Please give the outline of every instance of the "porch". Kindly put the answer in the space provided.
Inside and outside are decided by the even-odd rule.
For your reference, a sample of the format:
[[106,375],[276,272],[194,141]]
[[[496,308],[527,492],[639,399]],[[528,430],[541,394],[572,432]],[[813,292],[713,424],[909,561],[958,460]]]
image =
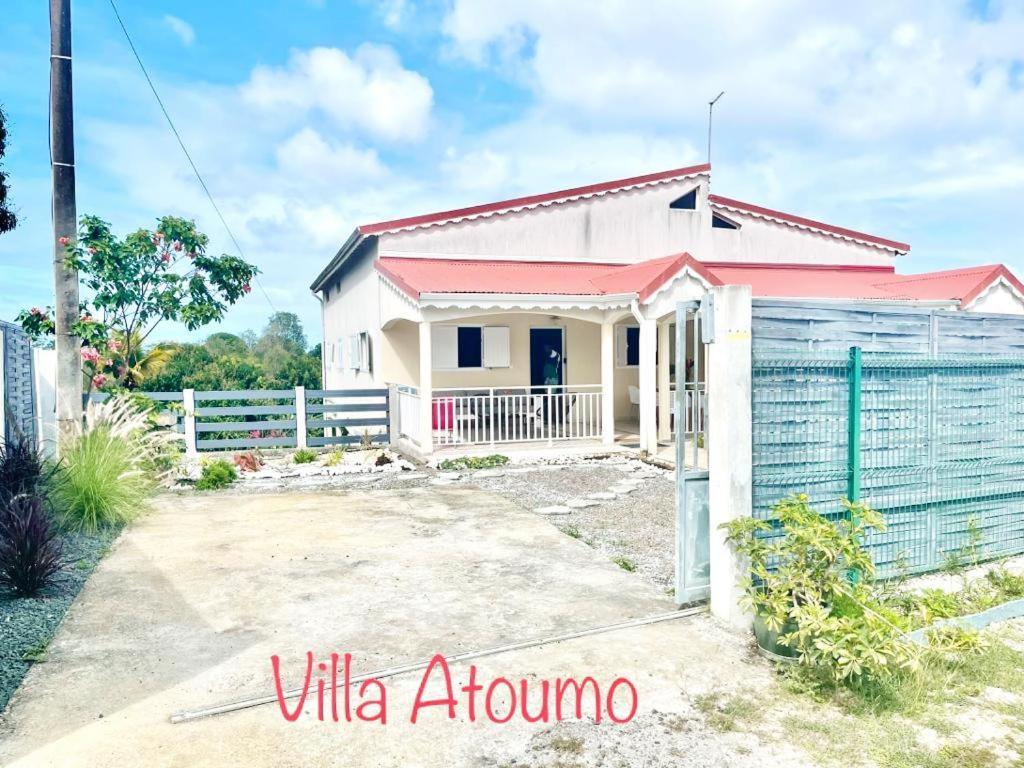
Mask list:
[[[447,388],[433,390],[431,410],[431,453],[438,459],[477,454],[486,451],[508,454],[525,453],[558,456],[591,454],[603,451],[641,454],[674,465],[677,459],[676,440],[684,440],[685,466],[707,468],[707,456],[704,443],[707,401],[703,383],[691,383],[684,389],[681,421],[677,416],[675,384],[671,385],[670,406],[665,420],[657,413],[658,422],[666,420],[667,438],[658,440],[656,450],[642,451],[639,420],[629,414],[612,422],[611,440],[604,428],[605,399],[614,395],[604,392],[599,385],[532,387],[502,387],[469,389]],[[415,387],[397,386],[396,435],[422,447],[418,431],[423,423],[421,392]]]

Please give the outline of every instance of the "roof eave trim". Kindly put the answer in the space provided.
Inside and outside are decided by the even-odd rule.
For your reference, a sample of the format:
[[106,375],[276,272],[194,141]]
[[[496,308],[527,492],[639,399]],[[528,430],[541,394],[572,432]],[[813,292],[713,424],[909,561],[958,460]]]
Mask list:
[[705,164],[681,169],[673,175],[650,174],[646,176],[634,177],[617,182],[618,186],[599,184],[565,190],[552,196],[542,195],[519,198],[444,212],[423,215],[359,226],[358,231],[364,235],[378,235],[451,224],[544,207],[622,192],[644,187],[661,185],[708,174],[711,166]]
[[909,244],[890,241],[884,238],[876,238],[863,233],[859,236],[851,231],[846,233],[813,225],[770,213],[767,209],[755,210],[755,206],[748,207],[736,204],[740,201],[724,202],[722,198],[709,199],[711,207],[747,215],[799,229],[817,233],[831,237],[868,246],[878,249],[903,255],[907,254],[911,248]]
[[992,275],[985,282],[980,284],[961,300],[962,309],[968,310],[1000,284],[1005,284],[1019,300],[1024,304],[1024,286],[1004,265]]
[[310,290],[315,293],[319,292],[348,258],[368,237],[359,231],[356,227],[328,264],[321,272],[310,286]]

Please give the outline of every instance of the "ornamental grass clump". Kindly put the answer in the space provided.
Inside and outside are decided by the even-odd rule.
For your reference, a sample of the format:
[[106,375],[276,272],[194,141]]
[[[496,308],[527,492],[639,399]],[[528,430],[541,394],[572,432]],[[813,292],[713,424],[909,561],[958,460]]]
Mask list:
[[750,575],[744,583],[743,607],[751,611],[773,631],[782,632],[778,642],[793,649],[799,663],[834,682],[856,689],[890,682],[894,677],[917,670],[920,653],[900,623],[901,617],[886,607],[874,592],[874,565],[864,543],[869,530],[884,531],[882,516],[862,504],[844,503],[846,514],[839,519],[826,518],[812,509],[805,494],[786,497],[772,508],[776,523],[750,518],[738,519],[724,525],[728,540],[750,563]]
[[128,522],[142,512],[159,485],[172,471],[158,471],[159,458],[171,443],[181,439],[174,432],[151,429],[147,413],[125,398],[118,396],[101,403],[90,403],[86,413],[84,430],[66,448],[62,457],[62,468],[54,484],[52,498],[60,524],[68,530],[90,532]]
[[43,488],[52,477],[55,471],[54,466],[48,466],[46,459],[35,442],[23,435],[21,435],[0,444],[0,499],[10,499],[20,494],[34,494]]
[[0,501],[0,585],[8,588],[20,597],[32,597],[49,584],[56,574],[64,568],[63,544],[52,524],[43,499],[39,496],[22,494],[5,501]]

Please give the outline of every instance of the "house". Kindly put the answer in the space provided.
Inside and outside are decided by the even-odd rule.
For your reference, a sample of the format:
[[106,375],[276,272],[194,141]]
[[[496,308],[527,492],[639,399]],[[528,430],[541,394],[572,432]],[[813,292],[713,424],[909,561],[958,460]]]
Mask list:
[[[444,446],[575,440],[613,443],[619,440],[653,453],[679,429],[694,436],[703,430],[705,386],[698,316],[690,315],[683,338],[692,340],[678,365],[675,327],[677,302],[700,299],[713,285],[751,285],[754,297],[832,301],[872,301],[1000,313],[1024,314],[1024,285],[1002,264],[919,274],[899,274],[897,261],[911,249],[908,244],[709,193],[711,166],[699,165],[531,196],[358,226],[310,286],[322,304],[324,381],[327,389],[399,385],[400,432],[426,454]],[[686,387],[686,412],[673,415],[669,393],[676,385]]]

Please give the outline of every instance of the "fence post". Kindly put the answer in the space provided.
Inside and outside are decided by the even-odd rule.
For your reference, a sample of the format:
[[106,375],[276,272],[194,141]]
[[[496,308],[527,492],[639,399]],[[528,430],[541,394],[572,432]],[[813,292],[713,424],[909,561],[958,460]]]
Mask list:
[[849,349],[848,372],[849,405],[848,410],[848,481],[847,496],[849,501],[854,502],[859,501],[861,493],[861,422],[862,404],[861,400],[862,362],[862,348],[854,346]]
[[295,386],[296,434],[296,438],[297,448],[307,448],[306,410],[306,399],[304,386]]
[[401,412],[401,404],[398,385],[393,383],[387,384],[386,415],[388,422],[388,434],[389,444],[394,444],[399,438],[402,433]]
[[198,455],[196,428],[195,395],[194,389],[184,389],[182,393],[184,415],[183,420],[186,449],[186,455],[190,456],[194,456]]

